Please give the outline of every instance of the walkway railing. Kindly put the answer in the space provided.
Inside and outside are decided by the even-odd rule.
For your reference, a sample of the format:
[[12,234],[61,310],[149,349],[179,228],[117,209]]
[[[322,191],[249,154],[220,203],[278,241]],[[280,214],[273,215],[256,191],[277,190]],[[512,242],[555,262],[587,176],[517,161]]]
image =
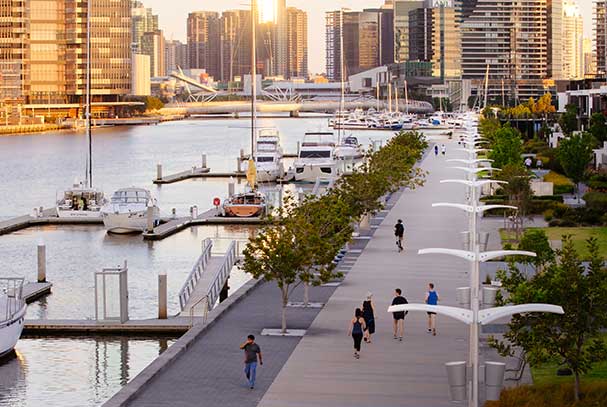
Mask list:
[[202,253],[187,278],[179,293],[179,299],[181,310],[183,310],[203,273],[208,263],[211,256],[211,251],[213,244],[212,239],[206,238],[202,243]]
[[213,308],[219,299],[220,294],[232,270],[238,259],[237,245],[235,241],[231,241],[227,250],[225,256],[215,279],[210,285],[208,293],[190,307],[190,325],[193,325],[193,321],[195,310],[199,306],[203,305],[203,321],[206,322],[208,312],[213,309]]

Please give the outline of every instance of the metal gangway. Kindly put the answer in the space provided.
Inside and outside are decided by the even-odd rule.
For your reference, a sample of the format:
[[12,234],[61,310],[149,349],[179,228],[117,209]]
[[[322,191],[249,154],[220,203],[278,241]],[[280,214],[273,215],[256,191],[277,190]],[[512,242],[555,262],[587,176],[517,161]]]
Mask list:
[[229,242],[227,249],[223,255],[212,255],[213,240],[206,238],[202,244],[202,252],[180,291],[179,292],[179,299],[181,310],[181,315],[190,317],[190,324],[193,324],[194,317],[202,317],[205,323],[209,311],[212,310],[219,300],[220,294],[228,279],[232,270],[237,263],[239,249],[236,241],[232,240]]

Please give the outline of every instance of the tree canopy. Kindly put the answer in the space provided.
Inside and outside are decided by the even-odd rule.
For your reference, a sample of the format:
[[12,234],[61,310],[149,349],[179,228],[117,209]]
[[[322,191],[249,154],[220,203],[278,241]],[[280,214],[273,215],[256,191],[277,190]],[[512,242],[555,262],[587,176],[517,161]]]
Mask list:
[[501,168],[509,164],[519,164],[523,162],[521,156],[523,149],[523,143],[519,132],[508,125],[508,124],[494,131],[491,143],[491,151],[489,153],[489,158],[494,159],[493,166],[497,168]]
[[561,140],[557,152],[557,157],[565,173],[576,185],[578,192],[578,200],[579,198],[579,183],[584,180],[587,168],[593,158],[593,151],[594,141],[592,137],[589,133],[583,133],[574,135],[568,138]]

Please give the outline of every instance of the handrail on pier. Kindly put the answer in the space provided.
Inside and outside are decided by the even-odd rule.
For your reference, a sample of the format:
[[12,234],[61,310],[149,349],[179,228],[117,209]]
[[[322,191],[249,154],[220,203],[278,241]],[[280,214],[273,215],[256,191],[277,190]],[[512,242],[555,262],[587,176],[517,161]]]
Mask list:
[[226,281],[230,274],[232,269],[236,263],[238,257],[236,241],[232,240],[229,245],[218,273],[213,282],[212,282],[206,295],[204,296],[190,307],[190,326],[193,326],[194,311],[201,303],[204,305],[203,318],[203,322],[206,323],[208,312],[213,309],[213,308],[219,299],[220,294]]
[[211,256],[211,251],[213,244],[212,239],[206,238],[202,243],[202,252],[196,263],[186,279],[184,284],[178,294],[181,310],[183,310],[203,273],[208,263]]

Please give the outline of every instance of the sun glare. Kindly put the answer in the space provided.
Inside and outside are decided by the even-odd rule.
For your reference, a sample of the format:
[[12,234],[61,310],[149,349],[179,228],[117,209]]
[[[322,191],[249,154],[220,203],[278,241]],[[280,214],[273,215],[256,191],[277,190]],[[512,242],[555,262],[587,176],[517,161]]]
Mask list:
[[276,0],[257,0],[257,5],[259,12],[259,18],[260,22],[264,23],[269,22],[275,22],[276,20],[275,15],[276,17]]

